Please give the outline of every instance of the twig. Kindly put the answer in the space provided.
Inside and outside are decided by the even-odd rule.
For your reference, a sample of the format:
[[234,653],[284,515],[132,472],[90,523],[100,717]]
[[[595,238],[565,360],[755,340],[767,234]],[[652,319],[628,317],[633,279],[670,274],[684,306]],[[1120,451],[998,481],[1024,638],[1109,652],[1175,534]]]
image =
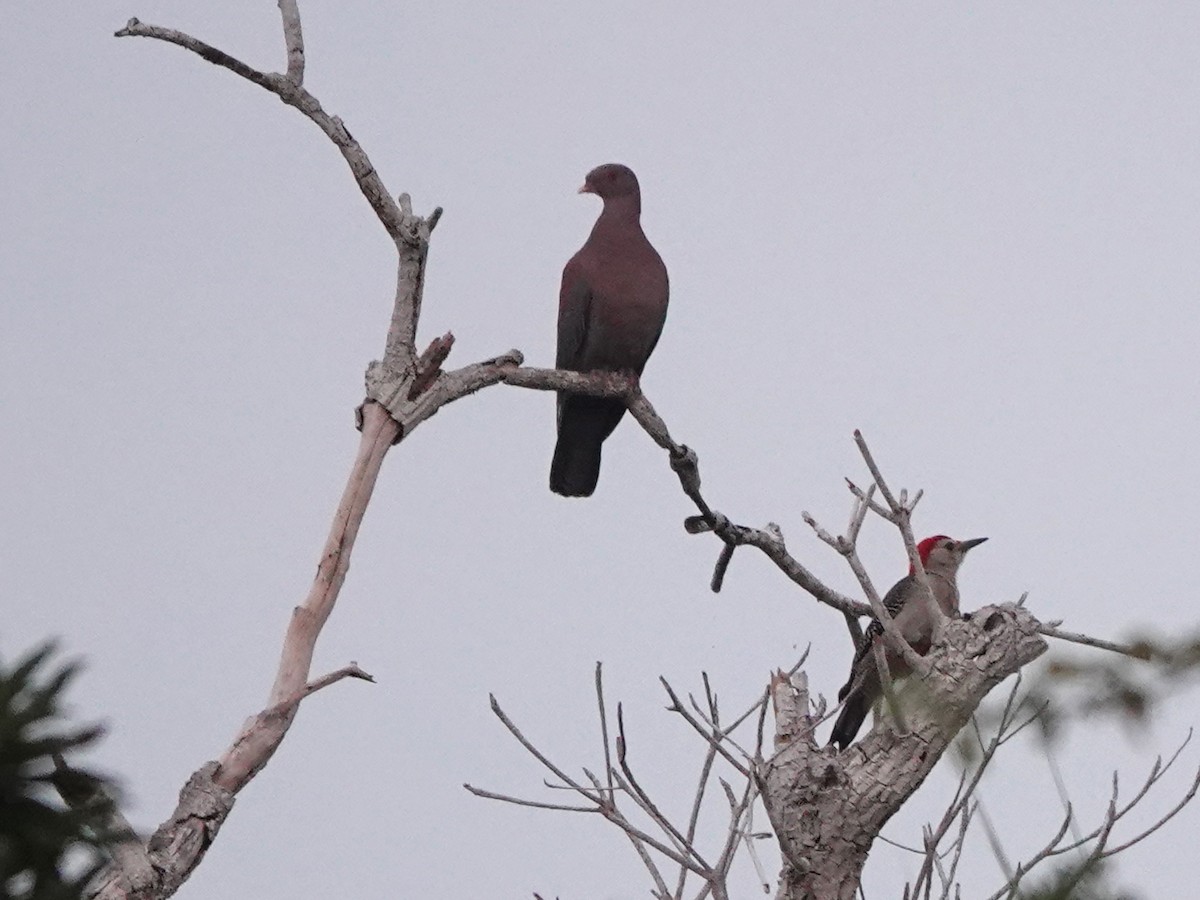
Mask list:
[[745,812],[745,824],[741,834],[759,882],[762,886],[765,894],[770,892],[770,882],[753,842],[760,836],[754,833],[754,825],[753,821],[754,807],[758,794],[758,785],[752,778],[747,785],[747,796]]
[[[911,670],[922,676],[928,675],[929,665],[907,642],[895,626],[891,615],[882,602],[857,552],[857,539],[867,512],[872,504],[872,498],[876,485],[872,485],[867,492],[857,495],[857,499],[846,534],[834,538],[808,512],[802,512],[802,518],[814,531],[820,540],[832,547],[844,558],[859,582],[869,602],[871,614],[880,622],[884,629],[884,639],[891,651],[902,658]],[[863,645],[863,636],[857,624],[847,613],[846,618],[852,637],[856,637],[855,646],[857,655]],[[874,472],[878,471],[860,433],[856,431],[855,438]]]
[[721,745],[721,741],[727,737],[723,733],[710,734],[695,717],[688,712],[671,686],[661,675],[659,681],[664,687],[671,701],[671,705],[668,709],[679,714],[727,761],[746,777],[750,777],[750,771]]
[[[981,747],[981,755],[969,780],[964,766],[955,795],[937,827],[932,833],[932,842],[935,847],[939,844],[957,817],[964,813],[970,803],[971,798],[981,782],[983,775],[999,748],[1011,735],[1009,729],[1018,708],[1016,701],[1022,681],[1022,674],[1018,672],[1001,713],[995,734],[985,745],[976,718],[972,717],[974,733]],[[922,866],[914,885],[914,892],[919,892],[924,884],[927,891],[931,882],[931,870],[927,860]],[[1023,729],[1032,719],[1018,727]]]
[[965,839],[970,823],[974,808],[971,804],[964,804],[962,808],[960,828],[953,846],[954,851],[946,884],[942,894],[942,900],[949,900],[949,889],[954,880],[965,844]]
[[[1157,758],[1141,787],[1123,806],[1115,810],[1113,821],[1114,825],[1122,819],[1146,797],[1154,785],[1162,779],[1173,766],[1190,741],[1193,733],[1190,729],[1188,735],[1164,765],[1161,756]],[[1200,771],[1198,771],[1188,791],[1178,803],[1152,826],[1118,847],[1105,852],[1102,858],[1113,855],[1139,842],[1161,827],[1187,805],[1194,797],[1200,785]],[[1061,855],[1072,851],[1097,838],[1107,823],[1105,822],[1089,833],[1078,838],[1072,843],[1056,849],[1050,855]]]
[[1099,858],[1104,858],[1115,855],[1133,846],[1155,832],[1169,821],[1194,799],[1200,786],[1200,770],[1199,768],[1188,790],[1177,804],[1152,825],[1134,837],[1116,847],[1105,850]]
[[883,516],[900,530],[913,573],[921,589],[922,598],[927,605],[927,613],[934,624],[932,637],[936,642],[940,637],[946,617],[937,603],[923,565],[911,527],[911,516],[923,494],[919,489],[910,502],[905,491],[901,489],[899,501],[891,492],[860,430],[855,429],[854,440],[875,482],[888,505],[890,513]]
[[525,799],[490,791],[476,787],[468,783],[464,783],[463,787],[472,794],[481,798],[498,800],[522,806],[559,811],[591,813],[598,813],[602,811],[599,807],[572,806]]
[[[802,518],[813,530],[818,538],[844,557],[856,552],[857,540],[867,513],[871,505],[871,496],[876,488],[873,484],[867,493],[856,499],[845,535],[834,537],[819,524],[813,516],[806,511],[801,511]],[[863,643],[864,635],[856,615],[844,610],[843,615],[856,653]]]
[[711,508],[701,493],[698,458],[692,449],[673,440],[665,423],[639,388],[637,379],[620,373],[602,372],[579,373],[562,370],[501,366],[491,371],[475,373],[475,377],[490,383],[502,382],[527,389],[570,392],[625,400],[632,415],[656,444],[668,452],[671,468],[676,472],[683,490],[696,506],[701,515],[685,520],[685,529],[692,534],[713,532],[726,544],[719,558],[712,585],[714,591],[719,591],[734,548],[745,545],[757,547],[790,579],[820,602],[846,613],[857,616],[869,614],[869,608],[829,588],[787,552],[782,533],[776,524],[763,529],[755,529],[733,524],[727,517]]
[[711,870],[710,866],[691,843],[658,808],[651,798],[641,787],[628,764],[627,756],[628,748],[623,719],[622,705],[618,702],[617,711],[618,733],[617,742],[618,762],[621,772],[626,778],[623,783],[617,775],[617,782],[627,789],[636,802],[673,842],[681,853],[691,855],[702,869]]
[[902,659],[911,671],[922,677],[928,676],[930,668],[930,662],[917,653],[907,641],[896,625],[894,619],[882,601],[858,555],[856,547],[848,546],[843,555],[859,582],[868,599],[872,615],[879,621],[883,628],[883,637],[888,649]]
[[876,837],[881,841],[896,848],[913,854],[922,856],[926,855],[926,850],[916,848],[890,838],[881,833]]
[[[209,62],[224,68],[275,94],[285,103],[296,108],[325,132],[342,153],[364,195],[389,234],[395,241],[408,242],[416,240],[415,223],[407,222],[397,203],[391,197],[364,151],[338,118],[325,112],[318,101],[296,79],[272,73],[264,73],[202,41],[178,30],[143,23],[136,18],[131,18],[124,27],[114,34],[118,37],[136,36],[164,41],[187,49]],[[293,37],[289,35],[289,72],[294,68]],[[291,12],[280,3],[286,26]],[[294,18],[298,24],[298,12]]]
[[754,779],[748,778],[740,799],[735,796],[733,790],[725,779],[719,779],[730,807],[730,819],[725,843],[714,869],[723,883],[726,878],[739,845],[743,843],[748,847],[761,881],[765,878],[750,843],[752,839],[747,830],[742,824],[743,818],[747,816],[756,795]]
[[494,695],[489,694],[489,700],[492,711],[502,723],[523,747],[566,785],[602,808],[605,806],[602,793],[593,794],[572,779],[552,762],[534,745],[523,734],[502,709]]
[[606,781],[610,795],[613,789],[612,766],[606,712],[606,705],[604,699],[602,673],[602,663],[597,661],[594,676],[600,722],[605,765],[605,771]]
[[853,434],[855,442],[872,476],[891,512],[893,517],[903,508],[895,498],[883,477],[860,430],[856,429]]
[[282,17],[283,29],[287,51],[287,78],[298,86],[302,85],[304,76],[305,54],[301,24],[297,0],[277,0]]
[[[976,809],[983,824],[988,841],[999,866],[1008,879],[1008,884],[1014,887],[1022,875],[1020,867],[1013,868],[1009,859],[1000,842],[998,834],[981,800],[976,804]],[[1065,834],[1070,817],[1068,814],[1059,833],[1058,841]]]
[[348,677],[375,683],[374,677],[361,669],[356,663],[352,663],[347,666],[338,669],[308,683],[301,689],[285,700],[270,707],[259,714],[259,718],[272,718],[289,714],[295,709],[303,699],[320,690]]
[[872,496],[878,485],[873,481],[867,491],[863,491],[849,478],[844,478],[846,485],[853,495],[871,511],[887,521],[891,521],[892,513],[876,502]]
[[[710,744],[707,749],[694,796],[686,832],[686,843],[691,846],[695,839],[698,820],[703,803],[707,785],[716,756],[716,749]],[[687,869],[681,869],[674,894],[675,898],[681,898],[685,887],[687,873]]]
[[1129,840],[1115,847],[1108,847],[1108,842],[1117,823],[1146,796],[1152,786],[1160,780],[1171,767],[1191,738],[1190,733],[1164,766],[1160,757],[1155,762],[1146,780],[1136,794],[1122,806],[1118,807],[1118,775],[1114,773],[1110,801],[1101,824],[1091,832],[1066,845],[1061,844],[1072,818],[1069,802],[1065,820],[1055,837],[1027,862],[1017,867],[1004,886],[988,900],[995,900],[1016,894],[1020,880],[1038,864],[1048,858],[1065,854],[1094,841],[1094,845],[1087,856],[1076,868],[1076,880],[1082,877],[1089,868],[1101,860],[1117,854],[1140,842],[1163,826],[1189,803],[1200,789],[1200,769],[1197,773],[1184,797],[1155,823]]
[[1147,649],[1118,643],[1092,637],[1082,634],[1063,630],[1052,623],[1042,623],[1037,630],[1043,635],[1074,643],[1106,650],[1132,658],[1147,661],[1150,657]]
[[434,339],[415,363],[415,370],[411,386],[407,395],[408,401],[413,401],[428,389],[442,372],[441,366],[448,356],[454,344],[454,337],[452,333],[448,332],[441,337]]

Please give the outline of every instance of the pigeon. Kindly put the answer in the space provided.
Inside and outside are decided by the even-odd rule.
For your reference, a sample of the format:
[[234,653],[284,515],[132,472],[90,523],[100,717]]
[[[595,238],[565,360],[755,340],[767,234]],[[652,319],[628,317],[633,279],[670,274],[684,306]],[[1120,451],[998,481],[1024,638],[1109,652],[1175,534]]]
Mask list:
[[[640,223],[641,200],[638,179],[632,170],[622,164],[605,164],[590,171],[578,192],[597,194],[605,205],[586,242],[564,267],[559,302],[556,368],[580,372],[600,371],[640,375],[661,334],[668,306],[668,274],[661,258],[645,236]],[[559,392],[557,404],[558,436],[550,472],[550,489],[567,497],[587,497],[594,492],[599,477],[602,442],[612,433],[627,409],[623,400]]]

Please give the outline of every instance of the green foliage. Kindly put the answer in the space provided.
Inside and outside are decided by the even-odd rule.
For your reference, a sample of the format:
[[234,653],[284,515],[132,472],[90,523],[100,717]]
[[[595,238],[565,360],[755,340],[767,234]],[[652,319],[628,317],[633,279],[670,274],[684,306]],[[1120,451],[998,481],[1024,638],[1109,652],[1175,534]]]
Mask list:
[[1200,636],[1185,635],[1174,639],[1142,637],[1127,645],[1128,655],[1119,655],[1101,651],[1057,653],[1044,663],[1033,679],[1023,703],[1029,706],[1043,708],[1037,723],[1047,739],[1056,740],[1072,719],[1107,716],[1136,732],[1155,711],[1174,696],[1194,685],[1200,672]]
[[1022,887],[1021,896],[1026,900],[1135,900],[1134,895],[1122,891],[1112,886],[1108,877],[1108,871],[1102,862],[1085,862],[1079,865],[1065,865],[1058,868],[1031,887]]
[[0,900],[75,900],[99,864],[101,846],[112,838],[107,826],[114,796],[112,787],[101,775],[67,767],[64,758],[93,744],[103,734],[99,726],[73,727],[63,719],[63,694],[78,671],[78,664],[53,665],[54,646],[47,642],[9,667],[0,659]]

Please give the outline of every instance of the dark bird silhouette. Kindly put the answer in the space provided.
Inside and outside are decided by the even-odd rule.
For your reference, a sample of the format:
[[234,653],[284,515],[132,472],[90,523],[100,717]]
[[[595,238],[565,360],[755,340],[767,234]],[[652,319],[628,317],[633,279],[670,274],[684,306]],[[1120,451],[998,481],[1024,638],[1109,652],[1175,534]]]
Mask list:
[[[641,374],[663,328],[668,304],[668,274],[660,257],[646,237],[640,223],[641,202],[639,184],[633,171],[624,165],[606,164],[591,170],[579,192],[599,195],[604,206],[586,242],[565,266],[560,290],[556,368],[581,372],[604,371]],[[564,496],[591,496],[596,486],[600,470],[602,442],[612,433],[627,409],[623,401],[560,392],[558,396],[558,437],[550,472],[550,490]]]

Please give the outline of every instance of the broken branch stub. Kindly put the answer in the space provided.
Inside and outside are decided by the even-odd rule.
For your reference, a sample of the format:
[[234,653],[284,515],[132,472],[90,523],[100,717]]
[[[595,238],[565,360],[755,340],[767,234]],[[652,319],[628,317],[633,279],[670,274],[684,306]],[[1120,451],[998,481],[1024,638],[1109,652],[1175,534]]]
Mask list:
[[1038,621],[1021,607],[1007,605],[986,607],[967,620],[948,621],[943,638],[929,653],[930,675],[918,681],[924,701],[906,708],[908,733],[901,735],[888,724],[878,723],[866,737],[839,754],[831,747],[819,747],[812,734],[817,722],[809,715],[807,727],[797,728],[792,716],[786,721],[787,743],[758,770],[763,797],[785,858],[778,896],[782,900],[820,897],[835,900],[854,900],[867,854],[883,826],[921,784],[989,690],[1046,651],[1046,641],[1037,633]]

